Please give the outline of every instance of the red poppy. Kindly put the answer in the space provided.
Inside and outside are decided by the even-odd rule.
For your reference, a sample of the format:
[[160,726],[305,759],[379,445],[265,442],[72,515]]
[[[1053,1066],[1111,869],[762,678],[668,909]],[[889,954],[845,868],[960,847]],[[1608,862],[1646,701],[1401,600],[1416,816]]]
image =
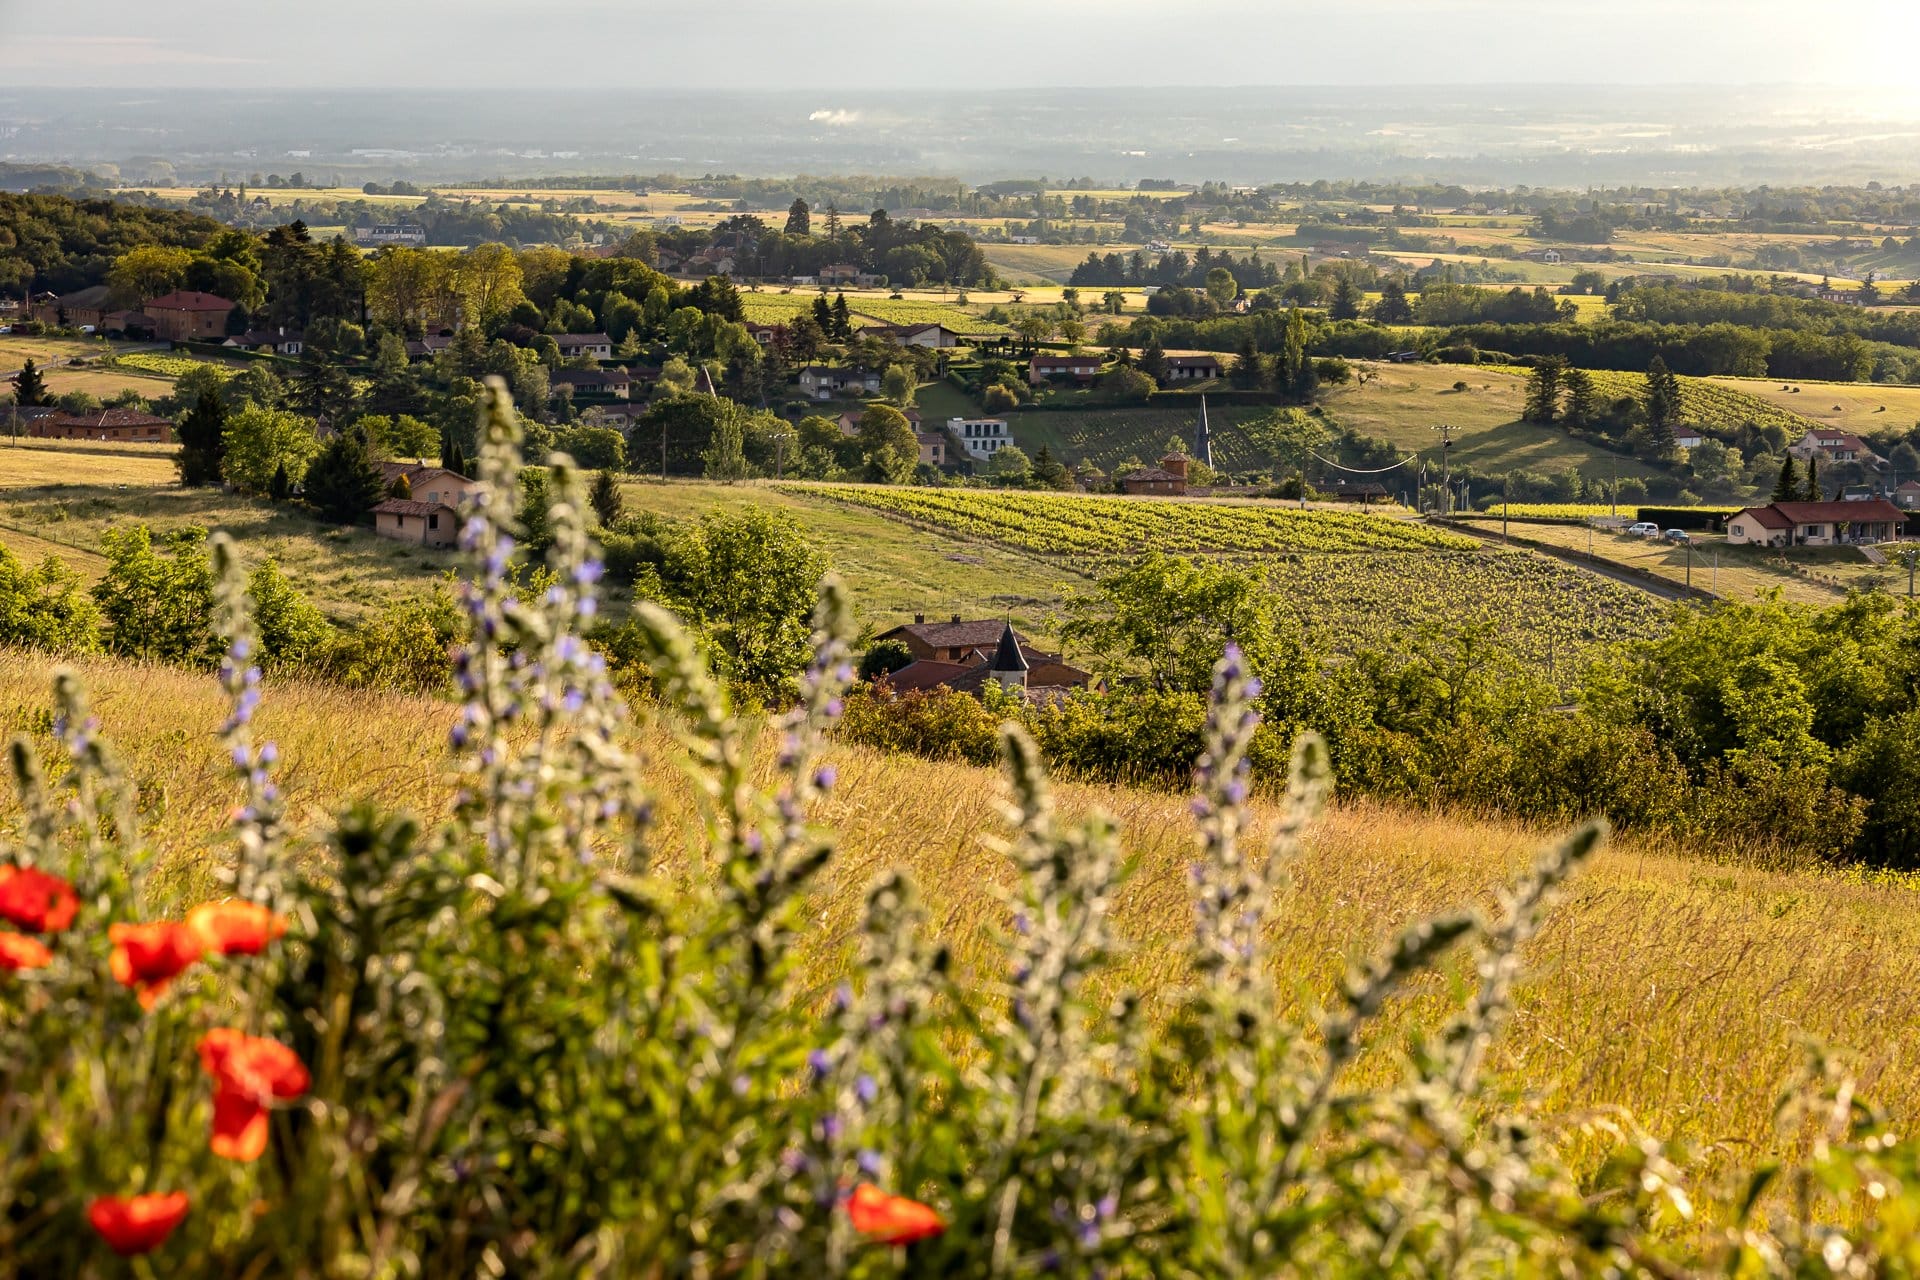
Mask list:
[[224,955],[259,955],[269,943],[285,934],[287,921],[260,904],[237,900],[203,903],[188,914],[186,922],[203,940],[206,950]]
[[848,1217],[857,1231],[877,1242],[892,1245],[903,1245],[942,1234],[946,1225],[935,1210],[914,1200],[888,1194],[871,1184],[861,1184],[854,1189],[848,1204]]
[[189,1197],[184,1191],[160,1194],[146,1194],[129,1197],[101,1196],[92,1201],[88,1209],[88,1217],[95,1230],[115,1252],[123,1256],[143,1254],[159,1248],[189,1212]]
[[110,958],[111,972],[121,984],[134,988],[144,1009],[151,1009],[174,979],[202,957],[206,944],[199,932],[183,924],[171,922],[149,924],[114,924],[109,927],[109,938],[114,945]]
[[52,951],[37,940],[18,933],[0,932],[0,970],[11,972],[42,967],[51,962],[53,955]]
[[203,1067],[215,1080],[213,1128],[210,1149],[216,1155],[241,1161],[256,1160],[265,1150],[268,1133],[268,1107],[275,1101],[289,1101],[303,1095],[311,1084],[307,1070],[293,1051],[273,1040],[249,1036],[235,1029],[210,1030],[197,1045]]
[[61,878],[34,867],[0,866],[0,917],[27,931],[45,933],[62,931],[72,923],[78,907],[78,900],[70,884]]

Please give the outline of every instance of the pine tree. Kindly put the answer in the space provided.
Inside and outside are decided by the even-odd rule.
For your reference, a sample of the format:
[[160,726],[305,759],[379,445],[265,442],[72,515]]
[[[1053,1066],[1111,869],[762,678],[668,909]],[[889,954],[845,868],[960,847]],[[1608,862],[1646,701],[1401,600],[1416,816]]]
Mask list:
[[1232,377],[1236,385],[1248,389],[1257,389],[1264,384],[1266,377],[1265,363],[1258,350],[1253,336],[1250,332],[1242,338],[1237,351]]
[[195,487],[218,484],[221,480],[227,414],[224,403],[216,392],[202,392],[177,425],[177,436],[180,447],[175,460],[184,486]]
[[1773,502],[1789,502],[1799,500],[1801,493],[1799,478],[1794,458],[1790,455],[1783,460],[1780,472],[1771,496]]
[[853,340],[854,333],[849,306],[843,293],[838,293],[832,308],[833,336],[837,341],[846,342]]
[[1143,350],[1139,359],[1139,367],[1141,371],[1151,377],[1157,385],[1163,385],[1168,371],[1167,358],[1164,349],[1157,338],[1153,338]]
[[1578,426],[1590,425],[1596,417],[1596,395],[1592,379],[1586,371],[1578,368],[1567,368],[1561,378],[1566,395],[1564,418],[1568,423]]
[[1385,281],[1382,287],[1382,296],[1373,309],[1374,318],[1384,323],[1393,324],[1407,323],[1413,316],[1412,307],[1406,295],[1404,287],[1396,276]]
[[1810,502],[1821,502],[1824,497],[1818,474],[1817,459],[1809,458],[1807,468],[1807,473],[1804,494],[1804,500]]
[[338,523],[353,523],[386,497],[386,485],[379,467],[370,456],[365,435],[356,429],[336,432],[309,467],[304,480],[304,499],[323,516]]
[[1656,355],[1651,361],[1646,372],[1646,385],[1645,406],[1649,424],[1657,428],[1671,428],[1678,420],[1681,410],[1679,385],[1662,358]]
[[623,515],[624,503],[620,490],[610,471],[602,469],[596,475],[588,494],[589,503],[603,528],[611,527]]
[[1356,286],[1350,278],[1343,276],[1338,283],[1328,311],[1329,318],[1335,321],[1355,320],[1359,318],[1363,299],[1362,291]]
[[291,496],[292,484],[284,462],[280,461],[269,483],[268,494],[270,500],[276,503],[284,502]]
[[1566,369],[1566,362],[1561,357],[1546,357],[1539,362],[1529,376],[1522,420],[1542,424],[1552,424],[1558,417],[1563,375]]
[[803,237],[810,236],[810,210],[803,198],[797,197],[790,208],[785,228],[785,235]]
[[15,391],[15,404],[20,407],[43,407],[52,403],[46,388],[44,377],[33,359],[27,358],[13,380]]
[[825,235],[830,240],[837,240],[841,232],[841,225],[839,212],[836,205],[830,201],[826,211],[825,224]]

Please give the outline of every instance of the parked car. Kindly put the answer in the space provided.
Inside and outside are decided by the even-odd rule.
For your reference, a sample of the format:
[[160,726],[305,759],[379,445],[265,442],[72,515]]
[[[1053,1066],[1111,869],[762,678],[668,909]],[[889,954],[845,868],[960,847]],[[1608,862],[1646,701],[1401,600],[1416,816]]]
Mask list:
[[1664,534],[1664,538],[1670,542],[1683,544],[1692,542],[1690,534],[1686,531],[1681,529],[1667,529]]
[[1656,523],[1643,521],[1631,525],[1627,531],[1631,535],[1650,538],[1658,537],[1661,531]]

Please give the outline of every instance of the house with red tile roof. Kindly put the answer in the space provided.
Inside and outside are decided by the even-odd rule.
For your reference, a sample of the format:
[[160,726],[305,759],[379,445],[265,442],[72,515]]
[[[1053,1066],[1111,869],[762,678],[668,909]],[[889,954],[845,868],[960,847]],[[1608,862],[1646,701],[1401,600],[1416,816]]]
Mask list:
[[1884,499],[1776,503],[1742,510],[1728,519],[1728,542],[1733,545],[1758,545],[1774,547],[1869,544],[1897,540],[1908,518],[1900,508]]
[[215,295],[196,291],[177,290],[146,302],[141,309],[153,320],[156,333],[174,342],[224,339],[228,317],[234,309],[235,303]]
[[108,409],[84,414],[59,412],[33,418],[26,423],[27,434],[34,437],[136,443],[166,444],[173,442],[173,424],[169,419],[129,409]]

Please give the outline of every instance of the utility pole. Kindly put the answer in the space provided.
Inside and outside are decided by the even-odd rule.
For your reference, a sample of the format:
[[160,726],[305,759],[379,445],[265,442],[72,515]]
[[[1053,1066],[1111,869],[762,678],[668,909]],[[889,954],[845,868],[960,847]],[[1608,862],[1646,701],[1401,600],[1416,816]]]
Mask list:
[[1690,537],[1686,545],[1686,575],[1685,580],[1689,590],[1691,587],[1691,574],[1693,547]]
[[1450,515],[1452,511],[1453,495],[1450,484],[1450,449],[1453,442],[1452,437],[1453,428],[1448,424],[1442,424],[1428,429],[1438,431],[1442,434],[1444,514]]
[[1502,529],[1503,544],[1510,545],[1509,528],[1509,509],[1511,504],[1510,487],[1510,470],[1503,478]]
[[664,482],[667,478],[668,443],[667,424],[663,417],[661,432],[661,452],[662,464],[661,477]]

